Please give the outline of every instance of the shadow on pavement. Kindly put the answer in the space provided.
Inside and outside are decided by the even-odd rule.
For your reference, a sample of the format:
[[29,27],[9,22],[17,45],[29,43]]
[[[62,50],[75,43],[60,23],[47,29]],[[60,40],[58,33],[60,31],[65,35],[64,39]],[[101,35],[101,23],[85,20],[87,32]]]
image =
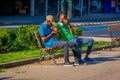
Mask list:
[[12,77],[2,77],[4,78],[0,78],[0,80],[8,80],[10,78],[14,78]]
[[88,65],[101,63],[105,62],[110,61],[120,60],[120,56],[116,56],[112,57],[102,57],[92,58],[95,60],[93,61],[86,62]]

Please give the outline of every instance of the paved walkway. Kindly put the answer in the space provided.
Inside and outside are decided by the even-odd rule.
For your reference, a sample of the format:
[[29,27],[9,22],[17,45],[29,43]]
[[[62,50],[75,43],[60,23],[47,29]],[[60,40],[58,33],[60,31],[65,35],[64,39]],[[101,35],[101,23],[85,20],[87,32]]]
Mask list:
[[[44,62],[40,65],[37,63],[27,65],[18,67],[10,68],[5,70],[5,72],[1,73],[0,74],[0,80],[120,80],[120,46],[119,48],[115,48],[111,51],[107,50],[101,51],[92,52],[91,57],[96,61],[92,62],[88,62],[88,65],[83,65],[72,67],[66,67],[62,65],[53,65],[52,66],[51,61],[46,61]],[[63,58],[58,58],[60,59],[57,59],[58,64],[62,64],[63,62]],[[71,58],[70,56],[70,60],[73,61],[74,61],[72,56]],[[84,54],[81,56],[84,57]]]
[[[88,38],[92,38],[96,41],[109,41],[110,43],[111,39],[109,33],[107,29],[107,28],[103,29],[98,29],[85,31],[84,32],[82,36],[83,37]],[[118,34],[117,34],[115,35],[120,35]],[[119,32],[120,34],[120,31]]]
[[[45,16],[0,16],[0,27],[12,27],[22,25],[28,25],[32,24],[39,25],[45,20]],[[70,21],[72,23],[85,23],[89,22],[87,23],[92,22],[103,22],[116,21],[120,21],[120,14],[104,14],[100,13],[102,14],[90,14],[86,16],[83,16],[83,18],[75,17],[76,18],[71,18]],[[57,20],[56,15],[55,17],[56,22]]]

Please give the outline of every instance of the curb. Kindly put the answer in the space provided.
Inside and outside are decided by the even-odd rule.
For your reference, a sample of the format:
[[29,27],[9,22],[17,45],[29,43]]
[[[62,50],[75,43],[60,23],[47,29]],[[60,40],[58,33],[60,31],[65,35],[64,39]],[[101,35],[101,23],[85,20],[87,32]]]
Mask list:
[[28,64],[34,63],[34,62],[38,61],[39,58],[30,58],[32,59],[27,59],[16,61],[11,62],[3,63],[0,64],[0,68],[9,68],[23,65]]
[[[15,61],[5,63],[1,63],[0,66],[0,68],[8,68],[20,66],[28,64],[33,64],[31,63],[39,62],[39,57],[35,58],[32,58],[26,59]],[[45,55],[44,60],[50,60],[52,58],[50,56],[46,56]],[[63,54],[59,54],[54,56],[57,58],[62,57],[63,57]]]
[[[20,66],[28,64],[31,64],[35,62],[39,62],[39,57],[35,58],[25,59],[22,60],[16,61],[11,62],[3,63],[0,64],[0,68],[8,68]],[[95,48],[91,50],[94,51],[102,50],[110,48],[110,44],[109,46],[99,47],[101,48]],[[63,54],[58,54],[54,56],[56,56],[56,58],[63,57]],[[50,60],[51,59],[50,56],[45,56],[44,59],[46,60]],[[82,53],[86,52],[86,50],[83,50]]]

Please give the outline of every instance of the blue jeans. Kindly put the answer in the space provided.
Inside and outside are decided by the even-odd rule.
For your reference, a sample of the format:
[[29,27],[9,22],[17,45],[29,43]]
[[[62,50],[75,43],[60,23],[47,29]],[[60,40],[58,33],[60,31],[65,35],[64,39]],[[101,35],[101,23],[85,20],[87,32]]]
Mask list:
[[92,38],[80,38],[74,37],[73,39],[69,40],[69,42],[73,41],[74,43],[75,41],[79,48],[78,49],[79,54],[78,52],[78,54],[79,56],[76,55],[74,54],[76,54],[77,53],[73,50],[72,50],[74,55],[75,55],[75,58],[76,57],[80,59],[81,57],[82,48],[81,50],[82,46],[82,44],[88,44],[87,50],[86,51],[87,55],[89,55],[91,51],[94,41]]
[[81,38],[82,40],[82,44],[87,44],[88,46],[86,51],[87,55],[89,55],[93,46],[94,40],[91,38]]
[[[76,61],[77,59],[79,61],[81,58],[81,49],[82,39],[76,38],[74,38],[70,40],[69,39],[68,43],[75,43],[77,47],[72,48],[72,51]],[[68,45],[73,46],[71,44]]]

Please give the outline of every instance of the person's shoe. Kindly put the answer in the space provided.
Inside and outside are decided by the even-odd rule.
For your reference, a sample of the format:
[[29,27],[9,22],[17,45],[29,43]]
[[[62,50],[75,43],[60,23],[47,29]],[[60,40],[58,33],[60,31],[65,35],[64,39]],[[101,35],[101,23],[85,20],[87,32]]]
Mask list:
[[80,65],[78,61],[75,61],[74,66],[76,66]]
[[88,57],[89,58],[84,58],[85,61],[95,61],[93,59]]
[[76,66],[85,64],[85,62],[84,61],[80,59],[81,60],[75,61],[74,65]]
[[73,63],[69,62],[67,62],[63,64],[65,65],[63,66],[74,66]]
[[86,63],[82,60],[78,60],[79,62],[79,64],[84,64]]

